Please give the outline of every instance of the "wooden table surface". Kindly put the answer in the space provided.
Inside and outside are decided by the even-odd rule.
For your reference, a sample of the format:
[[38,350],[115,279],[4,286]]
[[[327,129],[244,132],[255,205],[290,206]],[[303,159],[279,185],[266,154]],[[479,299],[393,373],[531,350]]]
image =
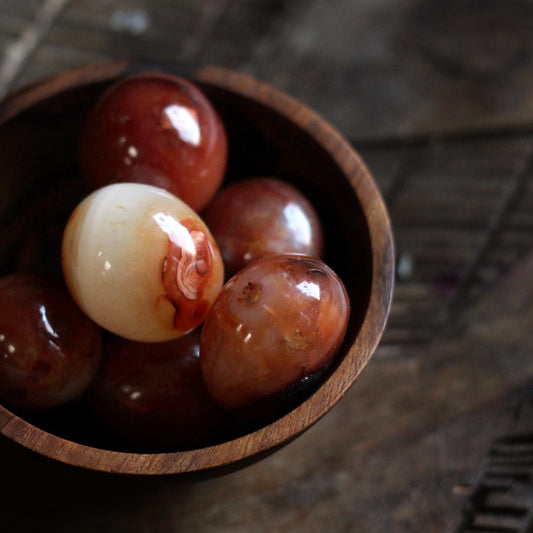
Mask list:
[[[466,526],[462,520],[465,504],[476,489],[483,458],[496,438],[533,431],[533,4],[528,0],[238,0],[0,0],[0,95],[65,69],[116,58],[218,64],[248,73],[289,92],[321,113],[355,144],[374,173],[390,209],[398,250],[398,280],[389,325],[380,348],[360,379],[338,406],[305,434],[266,460],[224,477],[192,483],[174,477],[144,478],[113,476],[83,471],[42,459],[5,439],[0,439],[0,467],[5,490],[0,505],[1,531],[108,532],[330,532],[379,533],[490,531],[491,517],[477,518],[477,525]],[[519,531],[525,516],[507,518],[507,531]]]

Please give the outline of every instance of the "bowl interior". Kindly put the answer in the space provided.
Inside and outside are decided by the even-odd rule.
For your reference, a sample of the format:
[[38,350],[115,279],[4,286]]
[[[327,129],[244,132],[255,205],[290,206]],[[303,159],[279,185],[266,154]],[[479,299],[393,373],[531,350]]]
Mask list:
[[[346,337],[335,363],[314,387],[297,398],[297,404],[310,404],[316,396],[317,389],[336,380],[344,380],[333,387],[337,394],[330,395],[332,404],[346,391],[361,369],[339,372],[339,367],[345,364],[356,365],[357,350],[366,349],[361,366],[365,365],[378,340],[385,322],[392,289],[392,247],[388,219],[381,221],[380,231],[385,232],[386,247],[377,243],[386,260],[377,272],[374,229],[369,223],[368,199],[361,200],[361,191],[370,190],[379,209],[384,209],[370,175],[362,163],[348,175],[335,153],[322,143],[320,119],[295,103],[276,92],[255,99],[255,89],[240,92],[235,81],[204,72],[192,77],[216,107],[225,123],[229,139],[229,160],[226,183],[254,176],[274,176],[294,184],[312,201],[322,220],[326,239],[325,261],[334,269],[345,283],[351,302],[351,317]],[[72,209],[88,192],[79,177],[77,158],[77,142],[87,112],[104,89],[118,78],[115,70],[107,76],[87,79],[63,88],[33,102],[26,92],[8,101],[7,106],[19,105],[20,109],[0,126],[0,167],[2,171],[0,182],[0,275],[18,270],[38,270],[60,272],[60,244],[63,227]],[[50,435],[84,446],[127,453],[137,452],[112,438],[94,421],[86,399],[82,398],[73,404],[41,413],[14,413],[22,423],[26,422]],[[382,277],[380,301],[374,304],[382,308],[369,346],[358,345],[357,338],[368,316],[376,286],[376,275]],[[298,434],[332,406],[323,404],[320,409],[302,411],[302,421],[281,432],[263,447],[270,448]],[[306,116],[302,121],[279,109],[286,104]],[[132,70],[124,67],[117,75],[126,77]],[[230,439],[247,438],[251,435],[232,435]],[[325,129],[326,138],[338,135]],[[292,411],[296,404],[289,404],[286,411]],[[283,424],[283,418],[271,424]],[[28,103],[20,103],[20,98],[26,98]],[[357,158],[347,166],[357,165]],[[225,463],[222,455],[217,463]],[[258,94],[265,93],[262,85]]]

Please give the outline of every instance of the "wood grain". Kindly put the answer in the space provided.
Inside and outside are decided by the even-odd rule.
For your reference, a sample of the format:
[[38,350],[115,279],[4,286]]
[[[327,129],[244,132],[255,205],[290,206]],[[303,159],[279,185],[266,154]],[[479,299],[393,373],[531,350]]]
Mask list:
[[[351,301],[351,316],[347,334],[334,366],[315,392],[300,399],[300,404],[288,405],[284,416],[263,427],[253,427],[249,432],[208,448],[174,453],[142,454],[105,447],[98,438],[99,428],[83,417],[75,425],[71,416],[65,424],[56,423],[55,418],[18,416],[0,407],[0,424],[4,435],[37,452],[70,464],[111,472],[142,474],[185,473],[207,470],[236,464],[272,450],[292,439],[312,425],[336,404],[357,378],[373,354],[381,337],[389,311],[394,281],[394,254],[391,225],[381,195],[367,168],[357,153],[333,128],[302,104],[265,84],[247,76],[217,67],[204,67],[194,73],[192,79],[200,85],[220,112],[232,147],[226,180],[240,179],[252,175],[272,174],[289,180],[300,187],[313,202],[322,219],[328,247],[326,260],[344,281]],[[85,112],[108,84],[130,74],[162,68],[158,65],[130,64],[121,62],[68,72],[14,94],[0,106],[0,119],[4,121],[0,135],[12,139],[18,152],[32,146],[32,139],[41,146],[42,140],[36,133],[53,129],[72,139],[76,139]],[[47,176],[33,171],[21,177],[28,183],[18,204],[6,206],[4,235],[11,235],[9,214],[24,209],[25,193],[42,200],[35,188],[54,190],[63,187],[56,177],[70,173],[74,182],[68,189],[76,188],[76,148],[61,138],[47,142],[50,153],[42,155],[52,166]],[[12,161],[4,157],[4,173],[19,173],[18,158]],[[184,67],[177,65],[171,72],[184,73]],[[16,202],[16,195],[6,191],[12,202]]]
[[[310,105],[351,139],[381,138],[385,136],[441,133],[527,126],[533,120],[533,106],[530,98],[532,54],[530,31],[533,24],[533,9],[529,0],[495,0],[488,3],[477,0],[457,0],[445,3],[438,0],[382,0],[378,2],[307,0],[174,1],[70,0],[9,85],[19,88],[44,76],[106,60],[182,61],[205,64],[210,63],[245,72],[274,85]],[[3,0],[0,13],[13,19],[0,34],[14,43],[25,28],[35,24],[37,11],[45,2]]]
[[373,171],[387,203],[395,232],[399,262],[395,296],[387,329],[383,341],[389,354],[402,352],[401,345],[426,343],[453,321],[457,313],[471,300],[476,300],[533,246],[533,228],[531,215],[533,180],[532,160],[533,134],[526,132],[506,135],[475,135],[443,137],[439,139],[394,141],[387,144],[357,143],[357,147]]
[[[528,0],[452,0],[388,0],[355,2],[351,0],[245,0],[226,2],[216,25],[202,21],[209,0],[72,0],[12,82],[11,90],[64,70],[110,59],[188,60],[183,43],[192,41],[195,61],[215,63],[252,74],[283,89],[310,105],[352,139],[373,173],[387,200],[398,244],[399,272],[389,325],[376,355],[357,383],[331,413],[294,442],[263,461],[230,476],[199,483],[185,483],[174,477],[119,477],[69,468],[33,453],[6,438],[0,438],[1,465],[6,489],[0,506],[6,530],[29,531],[45,528],[59,532],[84,531],[222,532],[335,531],[365,533],[455,532],[464,500],[478,476],[478,466],[493,440],[516,428],[531,432],[532,394],[531,371],[531,260],[525,259],[532,246],[533,181],[527,162],[532,145],[532,3]],[[1,0],[0,5],[0,52],[4,52],[34,20],[42,0]],[[458,282],[469,271],[469,280],[451,308]],[[521,191],[505,210],[504,197],[515,185]],[[196,30],[203,25],[211,30],[195,41]]]

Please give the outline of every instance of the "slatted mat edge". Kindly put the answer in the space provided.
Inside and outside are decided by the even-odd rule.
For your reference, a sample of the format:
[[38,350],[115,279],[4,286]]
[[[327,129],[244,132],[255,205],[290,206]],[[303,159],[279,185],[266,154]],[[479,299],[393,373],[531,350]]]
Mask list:
[[530,533],[533,529],[533,434],[528,433],[501,438],[494,442],[483,461],[478,479],[464,504],[462,520],[455,533]]

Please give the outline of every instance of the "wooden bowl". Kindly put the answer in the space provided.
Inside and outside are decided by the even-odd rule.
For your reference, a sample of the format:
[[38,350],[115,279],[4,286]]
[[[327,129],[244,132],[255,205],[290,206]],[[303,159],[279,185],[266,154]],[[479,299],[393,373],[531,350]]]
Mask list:
[[[198,69],[176,65],[136,64],[121,62],[70,71],[36,84],[9,97],[0,107],[0,215],[2,219],[0,238],[0,269],[2,276],[37,262],[45,269],[59,269],[59,243],[64,220],[85,192],[78,177],[76,144],[85,114],[103,89],[120,78],[144,71],[165,71],[189,78],[201,87],[221,114],[229,134],[230,152],[227,180],[235,180],[245,176],[273,175],[291,182],[303,191],[314,204],[323,222],[326,236],[326,261],[343,279],[351,300],[352,311],[347,335],[335,362],[320,382],[291,410],[267,425],[222,443],[201,449],[163,453],[138,453],[123,448],[104,437],[83,401],[48,413],[32,414],[14,412],[0,406],[0,427],[3,435],[38,453],[65,463],[100,471],[140,474],[197,473],[218,473],[264,456],[302,433],[331,409],[354,383],[376,349],[387,319],[393,288],[394,257],[392,232],[386,209],[372,176],[359,156],[337,131],[308,108],[274,88],[238,73],[211,66]],[[40,249],[39,232],[47,231],[47,250]]]

